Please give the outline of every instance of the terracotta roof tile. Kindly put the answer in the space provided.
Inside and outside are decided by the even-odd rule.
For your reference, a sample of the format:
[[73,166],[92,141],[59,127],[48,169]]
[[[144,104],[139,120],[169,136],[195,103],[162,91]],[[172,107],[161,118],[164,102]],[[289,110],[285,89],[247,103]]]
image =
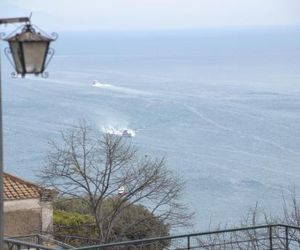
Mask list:
[[3,174],[4,180],[3,179],[4,187],[4,199],[7,200],[16,200],[23,199],[38,198],[42,198],[42,194],[45,189],[42,188],[34,184],[19,178],[10,174],[5,173]]

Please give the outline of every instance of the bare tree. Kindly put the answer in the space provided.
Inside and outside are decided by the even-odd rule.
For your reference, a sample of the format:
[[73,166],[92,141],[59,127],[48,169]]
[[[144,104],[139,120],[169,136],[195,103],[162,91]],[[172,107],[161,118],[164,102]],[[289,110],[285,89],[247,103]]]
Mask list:
[[[105,242],[114,240],[113,229],[117,219],[124,210],[135,204],[141,204],[160,221],[172,227],[187,225],[192,215],[180,201],[183,185],[183,181],[167,169],[165,159],[153,159],[147,156],[139,157],[137,149],[125,139],[119,136],[107,134],[102,134],[93,129],[84,122],[80,122],[77,126],[61,132],[62,142],[50,141],[49,143],[51,148],[48,154],[47,163],[39,175],[43,184],[49,187],[56,188],[62,196],[81,199],[87,204],[95,220],[100,241]],[[138,218],[129,224],[124,225],[118,239],[122,239],[123,234],[131,228],[145,222],[147,216],[142,219]],[[113,200],[113,209],[107,210],[104,203],[109,199]],[[124,188],[124,193],[118,194],[119,188]]]
[[[260,228],[234,231],[223,233],[207,235],[205,239],[198,237],[198,244],[204,249],[211,250],[236,249],[245,250],[249,249],[253,250],[268,249],[270,248],[270,231],[271,229],[272,245],[272,249],[295,249],[300,247],[300,230],[296,227],[300,227],[300,208],[299,199],[296,194],[295,190],[293,190],[288,197],[283,194],[283,214],[280,216],[273,216],[269,214],[261,207],[259,207],[257,202],[254,207],[250,208],[247,214],[242,219],[240,225],[231,227],[242,228],[253,227],[261,225],[275,225],[279,224],[292,226],[287,229],[283,226],[275,226],[267,228]],[[228,228],[223,226],[222,229],[225,230]],[[220,230],[220,227],[219,227],[214,230]],[[288,239],[285,239],[287,235]]]

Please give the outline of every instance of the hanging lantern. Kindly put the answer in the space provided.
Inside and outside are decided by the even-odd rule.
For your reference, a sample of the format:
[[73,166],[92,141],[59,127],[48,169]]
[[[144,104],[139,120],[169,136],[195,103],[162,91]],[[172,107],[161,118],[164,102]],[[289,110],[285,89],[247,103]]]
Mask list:
[[[34,29],[31,24],[26,24],[22,30],[22,32],[11,36],[5,39],[3,39],[9,43],[9,48],[5,52],[16,72],[23,77],[27,74],[33,74],[37,75],[41,74],[43,75],[45,69],[53,56],[54,52],[53,50],[49,48],[50,42],[54,41],[58,37],[50,38],[47,34],[42,34]],[[9,54],[11,54],[12,60],[10,59]]]

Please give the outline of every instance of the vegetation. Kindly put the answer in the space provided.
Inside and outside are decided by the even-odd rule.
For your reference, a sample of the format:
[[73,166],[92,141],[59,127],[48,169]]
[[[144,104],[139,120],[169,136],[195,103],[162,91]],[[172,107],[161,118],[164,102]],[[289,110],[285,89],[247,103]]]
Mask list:
[[102,243],[121,240],[142,238],[154,236],[164,236],[168,234],[170,228],[188,225],[192,215],[180,201],[183,185],[183,181],[168,170],[164,159],[157,159],[147,156],[139,156],[138,151],[129,141],[119,136],[100,133],[83,122],[69,130],[61,132],[61,142],[50,141],[50,149],[46,166],[42,169],[40,176],[42,183],[49,187],[56,188],[65,199],[70,199],[69,209],[59,208],[63,204],[56,204],[59,209],[69,212],[92,216],[96,229],[97,239]]
[[[80,199],[69,199],[61,198],[56,201],[54,208],[54,230],[55,238],[68,244],[75,246],[89,245],[102,243],[98,239],[98,231],[95,221],[86,204]],[[131,205],[124,209],[118,217],[114,225],[112,232],[112,238],[120,240],[119,234],[123,236],[122,240],[130,240],[147,238],[159,235],[168,235],[169,231],[169,226],[165,224],[149,212],[146,208],[141,205]],[[108,199],[105,201],[104,210],[105,214],[109,214],[118,203],[117,198],[112,199]],[[133,227],[129,227],[129,230],[123,232],[125,227],[126,228],[132,223],[136,224],[136,219],[144,222],[145,223],[140,223]]]
[[[202,237],[198,237],[196,240],[198,245],[204,245],[211,246],[207,249],[213,250],[228,249],[247,250],[276,249],[299,249],[300,245],[300,237],[299,230],[291,228],[287,229],[283,227],[272,227],[272,229],[265,227],[267,228],[255,229],[250,229],[233,231],[222,233],[209,234]],[[291,226],[300,227],[300,206],[299,199],[293,191],[289,197],[283,196],[283,208],[282,215],[278,214],[276,216],[266,213],[264,209],[260,207],[257,203],[254,207],[249,209],[248,213],[244,217],[239,225],[231,226],[229,228],[245,228],[263,225],[274,225],[278,224]],[[209,231],[225,230],[228,229],[227,225],[221,225]],[[272,244],[270,241],[270,236],[272,239]],[[271,243],[273,247],[269,247]]]
[[85,215],[73,212],[69,212],[61,210],[55,210],[53,220],[54,218],[54,233],[55,239],[74,246],[82,246],[89,242],[87,239],[96,239],[97,235],[95,223],[92,216],[88,215],[89,214]]

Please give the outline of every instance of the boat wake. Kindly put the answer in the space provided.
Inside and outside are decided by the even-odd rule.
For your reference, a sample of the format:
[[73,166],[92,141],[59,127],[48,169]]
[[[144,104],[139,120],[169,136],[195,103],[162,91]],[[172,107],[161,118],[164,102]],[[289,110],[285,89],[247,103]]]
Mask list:
[[134,89],[125,87],[121,87],[105,83],[100,82],[96,80],[95,79],[92,83],[92,86],[95,87],[99,88],[113,91],[126,94],[144,95],[149,95],[149,93],[147,92]]
[[134,130],[130,129],[124,129],[108,128],[103,128],[103,132],[107,134],[114,135],[127,138],[131,138],[136,136],[136,132]]

